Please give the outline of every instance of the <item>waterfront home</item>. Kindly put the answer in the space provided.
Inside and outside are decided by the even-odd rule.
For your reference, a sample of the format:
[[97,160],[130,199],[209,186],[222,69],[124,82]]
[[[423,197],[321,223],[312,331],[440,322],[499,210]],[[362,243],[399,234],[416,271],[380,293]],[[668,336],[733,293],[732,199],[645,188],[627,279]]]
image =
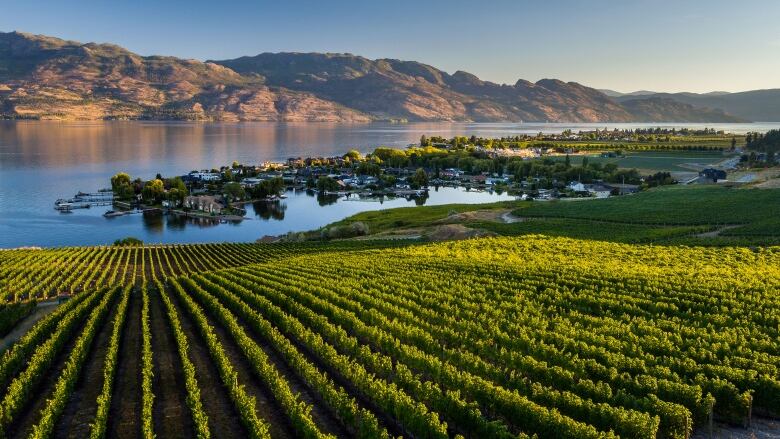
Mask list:
[[459,178],[463,175],[463,171],[453,168],[449,168],[440,172],[440,174],[441,178],[448,179],[455,179]]
[[464,183],[484,184],[487,180],[487,176],[483,174],[478,174],[480,175],[463,175],[460,180]]
[[190,209],[209,213],[220,214],[224,207],[216,197],[208,195],[201,195],[197,196],[189,196],[185,198],[184,206]]
[[510,177],[504,176],[500,177],[494,177],[486,178],[485,183],[487,185],[503,184],[507,184],[511,183],[511,181]]
[[264,178],[256,177],[249,177],[251,178],[246,178],[241,181],[241,184],[245,187],[251,188],[256,186],[265,180]]
[[216,173],[205,170],[199,171],[193,171],[189,173],[190,178],[201,181],[217,181],[221,180],[222,176],[220,173]]

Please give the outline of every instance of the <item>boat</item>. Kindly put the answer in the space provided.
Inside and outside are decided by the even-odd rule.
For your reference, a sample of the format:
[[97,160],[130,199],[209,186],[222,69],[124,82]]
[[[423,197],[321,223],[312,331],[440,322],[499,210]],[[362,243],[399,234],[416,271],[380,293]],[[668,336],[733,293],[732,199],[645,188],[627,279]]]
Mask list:
[[108,210],[110,211],[106,211],[103,215],[104,217],[109,218],[113,217],[122,216],[126,214],[127,213],[122,211],[118,211]]

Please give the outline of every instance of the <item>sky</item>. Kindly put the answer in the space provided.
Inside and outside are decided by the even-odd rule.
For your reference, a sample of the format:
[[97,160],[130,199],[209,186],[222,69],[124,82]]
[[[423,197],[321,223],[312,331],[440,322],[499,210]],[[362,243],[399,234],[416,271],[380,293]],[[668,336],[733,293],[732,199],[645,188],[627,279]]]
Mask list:
[[654,0],[545,0],[472,0],[314,1],[292,0],[265,1],[141,0],[3,0],[0,4],[0,31],[23,31],[85,42],[111,42],[143,55],[168,55],[198,59],[226,59],[266,52],[347,52],[372,58],[394,58],[424,62],[451,73],[461,69],[493,82],[513,84],[520,78],[533,81],[548,77],[626,92],[637,90],[706,92],[780,88],[780,2],[776,0]]

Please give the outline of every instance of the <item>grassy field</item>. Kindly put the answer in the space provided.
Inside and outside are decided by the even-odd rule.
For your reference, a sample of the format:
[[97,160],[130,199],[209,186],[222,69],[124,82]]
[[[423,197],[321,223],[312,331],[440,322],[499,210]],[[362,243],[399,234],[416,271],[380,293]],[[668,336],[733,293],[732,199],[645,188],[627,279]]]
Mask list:
[[392,437],[589,438],[687,438],[713,418],[719,423],[741,425],[757,413],[780,416],[780,295],[780,251],[776,248],[759,249],[666,247],[621,244],[533,235],[411,245],[339,241],[321,244],[236,244],[8,251],[0,260],[7,288],[22,278],[31,285],[80,283],[80,291],[37,323],[0,356],[0,427],[4,437],[115,437],[388,438]]
[[777,218],[780,213],[780,190],[743,189],[711,185],[694,185],[692,186],[671,186],[659,188],[634,195],[579,202],[556,201],[545,203],[526,203],[514,211],[515,215],[527,217],[551,217],[608,221],[639,224],[674,225],[703,225],[754,224],[768,219]]
[[[647,172],[667,171],[672,172],[690,172],[716,163],[727,158],[722,152],[700,151],[625,151],[622,157],[602,157],[598,155],[587,155],[589,162],[605,164],[612,163],[617,165],[621,168],[635,168]],[[576,165],[582,164],[583,155],[570,156],[571,164]]]

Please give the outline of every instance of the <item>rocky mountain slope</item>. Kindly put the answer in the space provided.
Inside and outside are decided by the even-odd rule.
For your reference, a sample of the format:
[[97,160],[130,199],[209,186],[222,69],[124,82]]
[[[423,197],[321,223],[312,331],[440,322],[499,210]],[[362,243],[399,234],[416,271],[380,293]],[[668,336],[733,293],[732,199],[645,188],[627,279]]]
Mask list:
[[547,79],[532,83],[521,79],[513,85],[503,85],[481,80],[472,74],[459,71],[451,75],[426,64],[388,59],[372,60],[348,54],[290,53],[265,54],[231,60],[203,62],[164,56],[142,57],[116,45],[72,42],[50,37],[13,32],[0,34],[0,117],[73,120],[132,119],[366,122],[372,120],[403,119],[415,121],[667,122],[732,122],[740,119],[717,110],[682,104],[674,99],[659,99],[647,102],[620,101],[594,89],[576,83]]
[[84,44],[47,37],[15,33],[0,34],[0,111],[4,117],[47,119],[156,119],[201,120],[324,121],[366,122],[370,120],[369,116],[310,94],[266,85],[261,77],[243,76],[228,68],[216,64],[170,57],[142,57],[117,46],[105,44]]
[[255,74],[263,76],[268,83],[292,89],[310,92],[380,118],[400,117],[413,120],[521,121],[580,122],[682,121],[697,122],[727,122],[740,120],[720,111],[690,106],[684,108],[672,100],[655,102],[651,111],[646,105],[622,105],[598,90],[572,82],[567,83],[553,79],[544,79],[533,83],[520,79],[513,85],[502,85],[482,80],[471,74],[459,71],[451,75],[423,63],[387,59],[373,60],[348,54],[292,53],[265,53],[255,56],[214,62],[246,75]]
[[[660,98],[669,99],[699,107],[719,108],[728,113],[747,120],[769,122],[780,121],[780,89],[766,89],[732,93],[725,92],[695,93],[655,93],[642,96],[642,98],[656,99]],[[620,96],[615,98],[620,103],[633,98],[626,96]]]

